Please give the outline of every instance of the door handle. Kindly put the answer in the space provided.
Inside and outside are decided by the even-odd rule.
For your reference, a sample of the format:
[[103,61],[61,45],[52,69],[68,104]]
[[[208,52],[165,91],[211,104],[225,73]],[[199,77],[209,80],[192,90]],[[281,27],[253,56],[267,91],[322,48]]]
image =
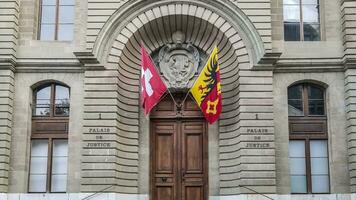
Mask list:
[[182,170],[182,180],[185,180],[185,176],[186,174],[184,170]]

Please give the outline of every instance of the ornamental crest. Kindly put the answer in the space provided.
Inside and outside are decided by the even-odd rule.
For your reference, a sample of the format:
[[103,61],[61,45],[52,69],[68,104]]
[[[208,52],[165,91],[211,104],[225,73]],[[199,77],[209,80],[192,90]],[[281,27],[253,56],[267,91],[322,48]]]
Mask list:
[[192,79],[197,72],[199,65],[200,57],[198,49],[191,44],[183,43],[184,39],[184,35],[180,32],[175,32],[172,37],[174,43],[167,44],[160,49],[158,57],[159,67],[161,72],[168,83],[168,88],[182,89],[186,89],[190,80]]

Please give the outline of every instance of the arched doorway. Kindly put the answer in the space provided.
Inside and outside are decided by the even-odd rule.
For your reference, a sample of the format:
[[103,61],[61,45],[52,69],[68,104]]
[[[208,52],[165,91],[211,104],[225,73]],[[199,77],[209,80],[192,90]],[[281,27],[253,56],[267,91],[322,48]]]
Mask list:
[[[260,71],[251,71],[251,67],[265,54],[264,43],[258,31],[247,15],[238,7],[229,1],[222,0],[172,1],[167,0],[157,1],[133,0],[116,10],[103,26],[98,34],[93,37],[88,49],[102,66],[102,71],[86,72],[85,82],[91,85],[94,79],[98,86],[86,89],[87,100],[94,104],[85,107],[85,112],[101,116],[103,103],[110,114],[104,125],[113,127],[114,136],[110,138],[113,143],[113,149],[104,156],[116,158],[113,165],[101,165],[94,170],[89,171],[91,176],[83,178],[86,182],[85,191],[96,191],[96,184],[99,179],[93,179],[92,175],[99,177],[101,181],[107,183],[106,177],[100,177],[102,169],[110,169],[113,173],[109,177],[111,182],[117,185],[112,190],[116,192],[146,194],[150,193],[150,158],[148,154],[151,145],[149,140],[150,132],[149,126],[151,122],[142,114],[140,106],[140,47],[142,42],[152,57],[166,45],[174,44],[172,34],[180,30],[185,36],[181,43],[192,45],[208,56],[214,47],[218,46],[223,98],[223,110],[218,123],[209,127],[209,176],[209,195],[214,196],[247,193],[240,185],[251,185],[260,192],[275,193],[275,179],[273,123],[272,115],[273,105],[270,101],[274,98],[271,89],[273,85],[273,73],[263,66]],[[255,149],[245,147],[258,133],[248,132],[262,127],[267,127],[268,133],[257,142],[266,142],[270,144],[268,149]],[[98,96],[97,91],[103,83],[108,84],[110,89],[110,96]],[[89,162],[97,155],[101,155],[101,150],[90,150],[83,163]],[[93,126],[94,120],[90,119],[84,121],[86,129]],[[91,140],[89,133],[83,136],[85,140]],[[199,66],[205,65],[202,59]],[[101,121],[97,120],[96,124],[101,125]],[[266,46],[270,45],[267,39]],[[269,157],[266,162],[266,153]],[[267,162],[270,167],[265,167]],[[121,173],[116,173],[118,168]]]
[[185,94],[175,94],[174,97],[178,105],[178,107],[169,95],[168,95],[159,103],[151,114],[150,127],[150,191],[151,199],[158,200],[204,200],[208,199],[208,145],[207,124],[195,102],[189,97],[183,102]]

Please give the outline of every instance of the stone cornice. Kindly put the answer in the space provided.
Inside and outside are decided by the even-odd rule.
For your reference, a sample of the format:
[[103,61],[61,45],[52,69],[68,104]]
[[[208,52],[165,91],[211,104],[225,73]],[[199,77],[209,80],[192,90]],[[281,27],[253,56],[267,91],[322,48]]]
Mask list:
[[14,72],[24,72],[28,73],[43,72],[59,73],[68,72],[76,72],[74,73],[83,72],[89,70],[104,70],[104,67],[91,52],[74,52],[76,58],[17,58],[16,60],[11,58],[0,58],[0,69],[8,69]]
[[72,72],[83,72],[83,70],[82,66],[78,60],[74,58],[67,58],[69,59],[63,58],[20,58],[22,59],[17,59],[15,68],[17,73],[18,72],[25,72],[29,73],[34,72],[49,72],[53,73]]
[[[15,72],[25,72],[29,73],[34,72],[50,72],[54,73],[71,72],[81,72],[93,70],[104,70],[105,68],[91,52],[74,52],[77,58],[64,58],[60,59],[50,58],[20,58],[16,60],[9,58],[0,59],[0,69],[6,69]],[[260,71],[271,70],[275,72],[302,72],[300,73],[309,72],[340,72],[349,69],[356,69],[356,58],[280,58],[281,53],[267,53],[261,58],[260,62],[252,67],[252,70]]]
[[6,58],[2,59],[0,57],[0,70],[7,69],[5,70],[10,70],[14,72],[15,72],[15,67],[16,63],[14,59],[10,58]]
[[257,64],[252,67],[252,70],[257,70],[255,71],[264,70],[273,70],[275,66],[275,65],[279,59],[282,54],[283,53],[277,52],[273,52],[275,53],[265,53],[264,55]]
[[97,59],[92,52],[86,51],[88,52],[74,52],[75,55],[81,64],[83,65],[85,71],[86,70],[104,70],[105,68]]
[[350,69],[356,69],[356,56],[355,58],[351,58],[348,57],[344,58],[343,63],[343,64],[345,68],[345,70]]
[[340,58],[282,58],[277,62],[275,67],[274,70],[276,72],[332,72],[343,71],[344,67]]
[[43,72],[58,73],[72,72],[76,73],[85,71],[85,69],[81,63],[75,58],[17,58],[16,60],[11,58],[0,58],[0,70],[3,69],[9,70],[20,73],[22,72],[31,73],[39,73]]
[[341,58],[280,58],[272,55],[265,55],[259,64],[254,66],[251,70],[271,70],[274,72],[286,73],[291,72],[297,72],[301,73],[310,72],[342,72],[351,67],[356,68],[355,62],[350,60],[347,62]]

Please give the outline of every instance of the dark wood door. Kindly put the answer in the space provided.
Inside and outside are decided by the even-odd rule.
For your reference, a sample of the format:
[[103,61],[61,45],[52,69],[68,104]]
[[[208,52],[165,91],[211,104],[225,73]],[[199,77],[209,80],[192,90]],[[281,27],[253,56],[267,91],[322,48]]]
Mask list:
[[[172,117],[168,118],[166,114],[163,118],[157,118],[159,111],[155,110],[156,118],[151,119],[151,140],[150,144],[151,154],[151,200],[206,200],[208,197],[207,193],[208,183],[208,167],[207,126],[205,120],[199,116],[188,116]],[[189,112],[193,113],[191,109]]]
[[201,200],[205,199],[206,188],[205,187],[207,174],[205,173],[208,171],[206,167],[207,157],[207,151],[206,147],[207,143],[205,127],[206,126],[204,121],[189,121],[180,123],[181,134],[180,139],[181,137],[181,156],[181,172],[182,182],[181,180],[182,188],[182,200]]

